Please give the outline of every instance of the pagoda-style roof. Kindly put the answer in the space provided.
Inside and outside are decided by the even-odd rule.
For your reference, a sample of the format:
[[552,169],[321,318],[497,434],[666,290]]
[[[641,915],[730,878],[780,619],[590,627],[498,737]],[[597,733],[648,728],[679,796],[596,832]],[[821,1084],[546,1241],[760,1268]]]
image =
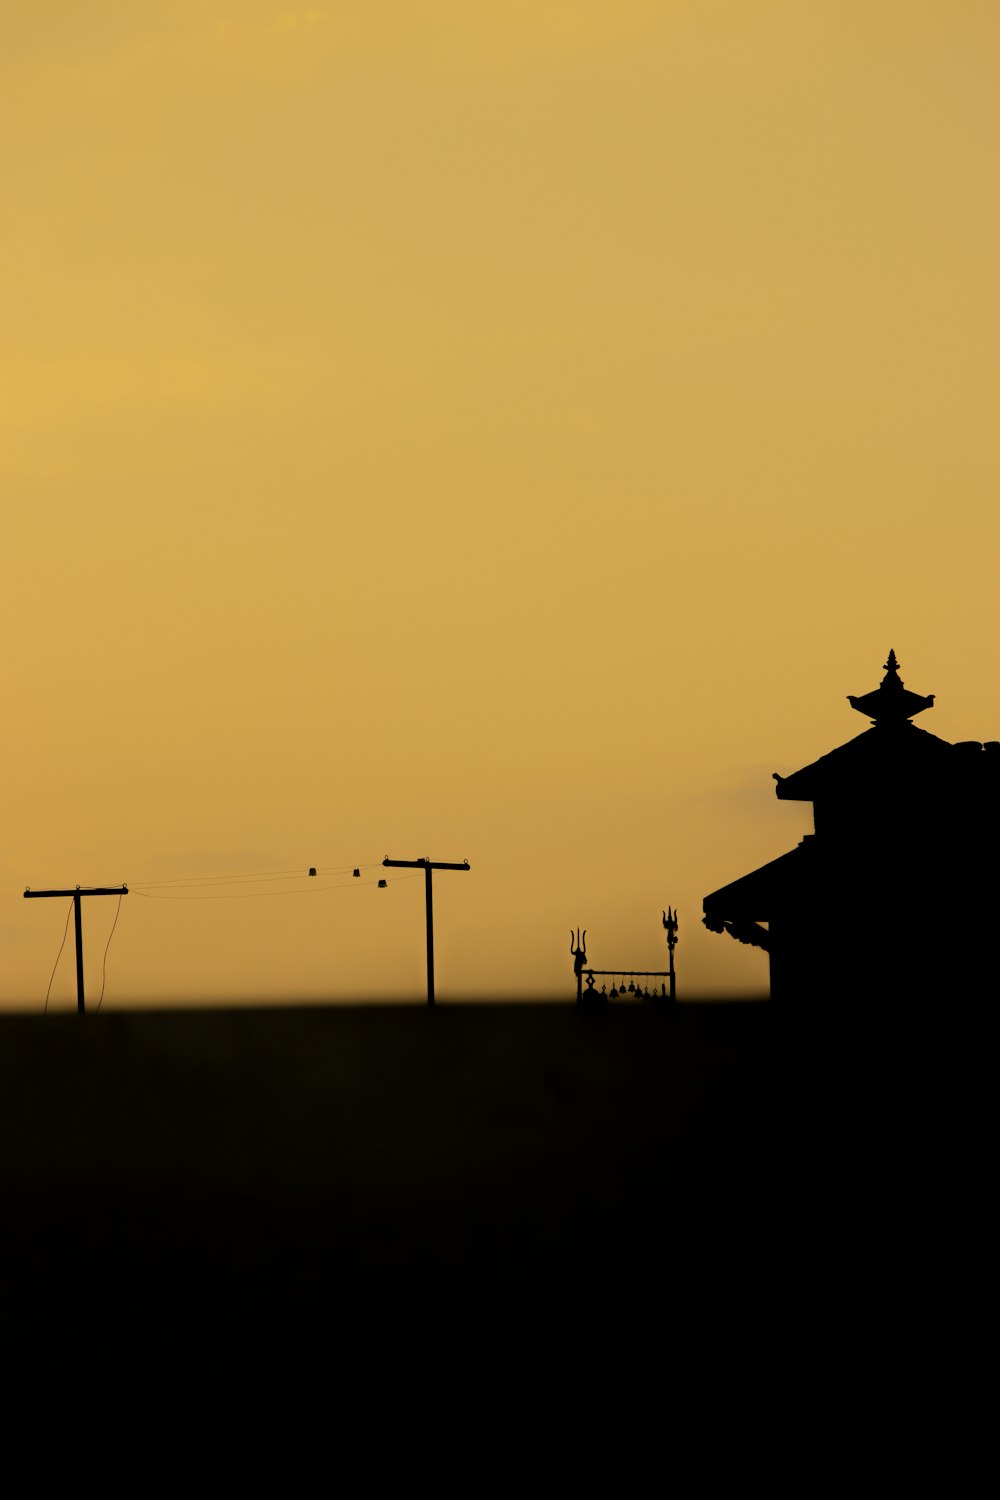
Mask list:
[[914,772],[930,769],[932,763],[939,763],[956,748],[952,744],[909,723],[903,723],[896,734],[889,736],[873,727],[785,778],[773,772],[778,800],[813,801],[827,793],[841,791],[865,781],[873,782],[910,775]]
[[[905,998],[980,988],[979,976],[992,962],[1000,878],[994,854],[1000,846],[1000,740],[949,742],[914,726],[911,718],[933,705],[934,699],[905,691],[894,652],[890,652],[879,688],[848,702],[872,721],[867,730],[785,778],[775,774],[777,798],[814,803],[814,830],[795,848],[708,895],[703,900],[704,926],[769,953],[772,995],[779,1003],[801,999],[821,1003],[860,994],[877,1006],[890,1006]],[[939,952],[935,924],[940,921],[950,940]],[[839,961],[848,934],[851,962]]]
[[927,771],[931,762],[955,748],[950,743],[912,725],[910,718],[934,705],[934,695],[922,696],[907,691],[899,677],[899,664],[892,649],[885,665],[885,675],[878,688],[861,697],[848,696],[851,707],[873,719],[873,727],[786,778],[774,773],[778,799],[813,801],[829,792],[841,792],[862,782],[880,782]]

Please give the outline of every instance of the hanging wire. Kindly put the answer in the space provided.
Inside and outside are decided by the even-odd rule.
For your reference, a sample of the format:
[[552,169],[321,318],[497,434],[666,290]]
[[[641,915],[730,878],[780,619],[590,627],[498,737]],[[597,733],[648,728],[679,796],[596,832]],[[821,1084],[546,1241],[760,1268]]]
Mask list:
[[306,877],[302,867],[291,870],[245,872],[238,875],[223,875],[217,874],[162,878],[132,882],[152,886],[223,884],[251,880],[274,880]]
[[[140,880],[130,882],[130,889],[139,886],[146,888],[180,887],[199,888],[207,886],[254,883],[264,883],[308,878],[302,867],[294,870],[262,872],[228,876],[206,876],[174,877],[167,879]],[[349,865],[330,867],[321,867],[316,871],[320,875],[348,874],[355,868],[366,870],[375,868],[379,861],[357,866]]]
[[[203,894],[200,887],[210,885],[273,882],[280,879],[306,879],[301,870],[276,873],[225,877],[192,877],[140,882],[144,886],[158,889],[138,889],[136,883],[129,883],[129,893],[153,900],[233,900],[272,896],[297,896],[334,890],[376,885],[381,889],[404,880],[424,879],[423,871],[374,880],[357,880],[356,873],[359,869],[365,871],[381,867],[381,860],[357,866],[322,867],[319,874],[351,873],[351,879],[318,886],[312,883],[299,890],[236,892],[225,894]],[[74,903],[71,898],[62,938],[46,991],[43,1014],[47,1013],[52,985],[65,944]],[[101,991],[96,1010],[100,1010],[106,986],[107,956],[121,910],[122,891],[103,955]],[[197,888],[194,894],[162,888],[176,886]]]
[[[260,898],[298,896],[342,889],[357,889],[377,883],[372,880],[356,881],[353,877],[349,880],[319,886],[312,884],[300,890],[285,890],[203,894],[199,892],[194,894],[186,894],[181,892],[140,890],[132,883],[129,887],[130,893],[147,899],[173,901],[236,900]],[[424,878],[421,870],[415,874],[395,877],[389,882],[382,880],[377,884],[397,883],[402,880],[419,879]]]
[[74,903],[71,897],[62,939],[46,992],[45,1002],[43,1010],[43,1014],[47,1014],[47,1009],[51,988],[62,952],[65,945],[68,929],[70,917],[73,911]]
[[116,926],[121,907],[124,891],[119,896],[118,904],[116,908],[115,915],[104,952],[102,968],[102,984],[100,996],[96,1009],[96,1012],[100,1010],[105,990],[106,980],[106,964],[108,952]]

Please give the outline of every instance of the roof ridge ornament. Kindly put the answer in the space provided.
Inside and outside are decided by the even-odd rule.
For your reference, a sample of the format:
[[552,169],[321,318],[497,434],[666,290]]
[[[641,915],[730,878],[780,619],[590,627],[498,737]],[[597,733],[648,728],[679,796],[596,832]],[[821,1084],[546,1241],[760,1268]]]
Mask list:
[[898,725],[906,723],[918,713],[934,705],[934,695],[923,696],[907,691],[899,675],[899,664],[894,650],[890,649],[884,668],[885,676],[877,689],[859,697],[848,695],[848,701],[855,710],[869,716],[876,726]]

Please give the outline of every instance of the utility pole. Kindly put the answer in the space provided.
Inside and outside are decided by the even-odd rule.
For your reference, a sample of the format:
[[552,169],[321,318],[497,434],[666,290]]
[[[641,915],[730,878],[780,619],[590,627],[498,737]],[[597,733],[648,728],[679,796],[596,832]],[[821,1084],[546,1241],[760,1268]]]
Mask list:
[[387,857],[383,861],[383,867],[424,869],[425,875],[427,970],[428,1006],[433,1006],[435,1001],[434,976],[432,870],[468,871],[470,866],[467,860],[461,863],[435,862],[425,858],[414,860],[394,860]]
[[129,893],[126,885],[110,888],[82,888],[78,886],[71,890],[55,890],[33,891],[28,887],[23,894],[25,899],[44,898],[60,898],[71,897],[74,903],[78,1012],[81,1016],[85,1012],[84,977],[83,964],[81,898],[85,896],[122,896]]

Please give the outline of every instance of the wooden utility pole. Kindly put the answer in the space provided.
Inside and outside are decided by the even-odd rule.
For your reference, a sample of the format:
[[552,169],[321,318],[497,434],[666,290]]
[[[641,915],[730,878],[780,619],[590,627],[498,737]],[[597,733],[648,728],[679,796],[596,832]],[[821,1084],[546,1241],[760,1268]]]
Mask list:
[[84,976],[83,966],[81,898],[85,896],[122,896],[129,893],[126,885],[110,888],[82,888],[78,886],[71,890],[55,890],[33,891],[28,887],[23,894],[25,899],[42,898],[59,898],[72,897],[74,904],[78,1011],[81,1015],[85,1013]]
[[387,857],[383,861],[383,867],[424,869],[425,875],[427,966],[428,1006],[433,1006],[435,998],[434,987],[433,909],[432,894],[432,870],[468,871],[470,866],[467,860],[461,863],[435,862],[425,858],[414,860],[394,860]]

